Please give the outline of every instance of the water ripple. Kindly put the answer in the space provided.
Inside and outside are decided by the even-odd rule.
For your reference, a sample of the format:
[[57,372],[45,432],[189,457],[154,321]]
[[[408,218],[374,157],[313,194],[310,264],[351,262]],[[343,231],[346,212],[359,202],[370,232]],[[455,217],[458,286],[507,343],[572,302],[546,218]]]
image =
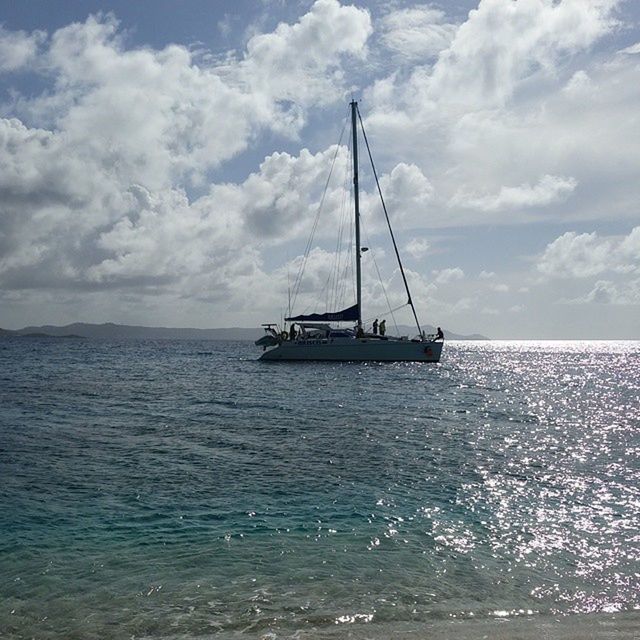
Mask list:
[[0,352],[0,532],[0,631],[6,638],[183,638],[200,637],[329,638],[414,637],[417,629],[427,637],[494,637],[507,627],[512,637],[539,637],[542,628],[555,637],[633,637],[640,601],[640,429],[640,344],[636,342],[533,342],[448,344],[441,365],[316,363],[271,366],[255,361],[251,346],[244,343],[157,341],[102,342],[8,339]]

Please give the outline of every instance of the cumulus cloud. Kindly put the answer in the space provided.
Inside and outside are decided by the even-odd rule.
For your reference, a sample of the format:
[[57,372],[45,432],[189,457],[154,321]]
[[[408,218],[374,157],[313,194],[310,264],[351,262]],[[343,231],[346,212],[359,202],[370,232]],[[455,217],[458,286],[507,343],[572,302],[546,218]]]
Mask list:
[[296,25],[279,24],[274,33],[257,35],[249,40],[243,59],[230,58],[223,65],[198,66],[188,48],[174,44],[161,49],[126,49],[114,16],[90,16],[85,23],[75,23],[55,32],[45,57],[58,87],[54,100],[47,94],[19,104],[26,114],[52,122],[64,135],[69,144],[83,145],[104,158],[107,170],[116,169],[124,177],[151,187],[164,186],[186,174],[199,178],[208,168],[217,166],[245,149],[254,135],[264,128],[295,136],[304,123],[306,107],[336,100],[344,89],[341,71],[343,57],[361,54],[371,29],[368,13],[349,7],[341,7],[336,0],[318,0]]
[[608,280],[598,280],[591,291],[584,296],[569,301],[567,302],[578,304],[584,304],[591,303],[613,305],[640,305],[640,280],[637,279],[621,285]]
[[[8,178],[6,186],[0,179],[0,194],[13,198],[13,218],[31,215],[32,225],[15,224],[2,236],[7,242],[0,269],[6,285],[15,287],[40,286],[41,280],[24,281],[26,272],[32,278],[39,265],[46,261],[46,279],[50,287],[57,278],[57,286],[121,286],[171,284],[189,276],[198,276],[208,271],[223,274],[227,265],[232,270],[249,255],[258,262],[251,250],[256,241],[280,243],[299,233],[307,235],[317,209],[321,186],[332,156],[346,160],[346,149],[332,148],[314,155],[304,149],[297,158],[280,152],[267,157],[258,171],[239,184],[214,184],[206,194],[190,202],[184,190],[173,187],[152,190],[135,183],[121,194],[112,183],[96,184],[94,190],[72,189],[87,183],[56,180],[59,172],[76,175],[82,168],[53,162],[51,154],[42,158],[42,169],[30,176],[22,191],[17,191],[10,170],[3,172]],[[344,199],[338,189],[331,189],[325,198],[321,233],[335,229],[344,213]],[[52,139],[47,133],[35,137],[19,124],[13,123],[24,152],[29,153],[28,139],[40,148]],[[75,207],[68,206],[72,195],[77,203]]]
[[[394,222],[399,224],[406,228],[415,226],[423,228],[431,212],[429,206],[433,197],[433,187],[429,180],[417,166],[401,162],[395,165],[389,173],[380,176],[380,183],[387,208]],[[363,192],[361,199],[361,210],[364,215],[370,214],[374,225],[378,228],[385,224],[382,209],[377,190],[373,188],[370,192]]]
[[427,6],[416,6],[408,8],[395,10],[383,17],[380,22],[383,44],[395,54],[406,61],[416,61],[435,56],[441,51],[448,48],[456,32],[457,25],[448,22],[443,11]]
[[640,227],[635,227],[629,234],[629,235],[623,238],[619,246],[619,250],[620,256],[623,261],[632,262],[636,262],[636,271],[640,268],[638,264],[640,260]]
[[[616,25],[612,15],[618,0],[592,0],[556,2],[552,0],[530,0],[526,2],[503,2],[499,0],[481,0],[477,9],[470,12],[467,20],[457,29],[449,47],[443,51],[433,67],[417,67],[408,82],[394,88],[396,97],[408,111],[412,106],[412,114],[425,116],[437,102],[472,110],[503,106],[527,79],[538,73],[554,74],[557,64],[562,57],[585,49]],[[385,106],[379,101],[383,95],[374,92],[379,107]],[[387,92],[383,92],[386,99],[391,97]]]
[[524,80],[538,72],[552,72],[560,56],[583,50],[615,25],[612,12],[617,0],[591,0],[556,2],[549,0],[532,0],[525,2],[503,2],[499,0],[483,0],[459,29],[449,49],[443,53],[434,70],[429,89],[449,102],[494,105],[503,105]]
[[458,267],[452,268],[446,268],[438,271],[434,271],[433,274],[435,277],[435,281],[440,284],[450,283],[456,280],[460,280],[464,278],[464,271]]
[[583,278],[599,275],[609,271],[623,274],[638,273],[640,261],[640,227],[635,227],[628,236],[622,238],[614,236],[599,236],[596,232],[579,234],[572,232],[568,232],[549,243],[537,262],[537,270],[546,276],[565,278]]
[[498,0],[483,0],[456,31],[450,45],[440,53],[436,62],[412,66],[409,73],[394,72],[375,81],[366,94],[367,122],[371,135],[390,158],[404,153],[405,161],[415,164],[431,180],[435,214],[426,223],[433,226],[530,221],[542,207],[552,219],[592,219],[607,216],[630,216],[629,203],[640,196],[638,182],[629,170],[640,146],[640,133],[626,125],[634,119],[640,97],[640,71],[632,56],[590,56],[593,45],[616,28],[615,14],[616,0],[502,2]]
[[31,33],[27,33],[23,31],[10,31],[6,29],[0,24],[0,73],[5,72],[15,72],[24,68],[36,58],[38,52],[38,48],[44,41],[46,37],[45,33],[41,31],[35,31]]
[[[256,246],[267,237],[279,242],[299,231],[306,214],[317,204],[317,196],[335,148],[314,155],[304,150],[296,157],[274,153],[243,182],[214,184],[207,193],[192,200],[185,189],[201,183],[205,174],[242,152],[256,135],[265,130],[295,136],[303,125],[307,110],[338,99],[345,88],[342,69],[345,59],[365,55],[372,22],[367,11],[342,6],[335,0],[318,0],[296,24],[279,24],[274,32],[250,37],[244,55],[207,66],[197,63],[188,48],[174,44],[161,49],[126,47],[118,22],[112,15],[90,16],[85,22],[70,24],[52,34],[47,46],[38,52],[36,46],[44,42],[43,35],[0,32],[0,51],[5,44],[13,54],[3,58],[6,68],[18,68],[36,56],[52,82],[52,89],[30,98],[18,96],[12,106],[16,117],[0,119],[0,282],[8,289],[54,287],[92,289],[139,287],[143,291],[209,291],[220,297],[245,276],[261,277],[261,259]],[[22,120],[43,123],[41,128],[25,125]],[[338,206],[329,193],[328,210]],[[341,149],[337,163],[343,162],[347,149]]]
[[415,259],[418,260],[423,258],[430,252],[431,246],[429,242],[424,238],[412,238],[405,246],[405,251]]
[[295,24],[280,23],[273,33],[256,35],[249,40],[245,57],[240,66],[239,79],[256,91],[268,96],[275,94],[281,100],[291,100],[303,106],[326,104],[341,97],[344,85],[344,75],[340,62],[343,55],[362,57],[366,54],[365,45],[373,30],[368,12],[352,6],[343,6],[336,0],[316,0],[310,11]]
[[502,187],[497,194],[483,195],[466,194],[462,192],[458,192],[451,201],[451,206],[463,206],[484,211],[502,211],[512,209],[518,209],[530,207],[541,207],[564,200],[571,194],[577,185],[576,179],[549,175],[543,175],[536,185],[525,184],[515,187]]
[[640,54],[640,42],[625,48],[620,53],[631,55],[633,55]]
[[627,236],[602,236],[594,232],[578,234],[574,232],[565,233],[549,244],[536,263],[537,271],[544,276],[543,284],[559,282],[565,293],[558,301],[564,304],[597,304],[624,307],[640,304],[640,227],[635,227]]
[[[247,34],[245,45],[220,56],[202,55],[188,46],[137,46],[112,15],[97,15],[49,34],[0,31],[0,67],[7,89],[0,119],[0,284],[3,300],[34,299],[55,288],[55,299],[72,299],[78,290],[108,311],[118,295],[125,309],[132,300],[170,300],[165,313],[204,301],[216,310],[280,310],[297,257],[286,269],[284,253],[298,255],[318,208],[327,168],[336,152],[336,173],[348,170],[348,148],[328,147],[327,122],[354,84],[370,82],[361,104],[394,228],[414,231],[405,251],[419,261],[429,250],[427,228],[544,221],[569,225],[576,220],[636,217],[640,190],[635,168],[640,144],[640,130],[634,126],[640,94],[637,50],[602,38],[615,32],[616,0],[482,0],[461,25],[434,7],[395,5],[376,17],[380,5],[371,5],[371,12],[333,0],[317,0],[297,18],[277,25],[271,32]],[[625,237],[572,233],[558,237],[538,257],[535,270],[548,299],[597,300],[630,301],[638,270],[640,232],[637,228]],[[467,312],[475,323],[480,308],[513,308],[520,281],[501,274],[511,293],[490,289],[498,277],[487,272],[469,282],[459,267],[434,272],[435,285],[415,271],[408,274],[417,298],[445,316]],[[390,258],[375,248],[384,225],[374,184],[363,173],[361,207],[372,249],[363,263],[367,306],[376,311],[387,303],[370,258],[374,253],[394,275],[386,280],[392,306],[406,301]],[[323,241],[347,220],[349,204],[341,190],[330,184],[317,234]],[[306,305],[321,299],[311,289],[326,286],[328,263],[337,259],[333,249],[315,248],[303,289]],[[17,73],[37,71],[42,93],[20,92]],[[227,19],[217,27],[232,36]],[[490,299],[478,300],[478,285]],[[465,270],[482,268],[465,261]]]
[[[348,153],[345,147],[331,147],[324,151],[313,154],[304,148],[296,157],[286,153],[275,153],[267,157],[260,166],[260,171],[250,176],[242,185],[235,189],[235,209],[243,220],[249,234],[280,241],[293,236],[298,232],[308,232],[320,204],[332,159],[335,158],[334,176],[344,176],[348,163]],[[336,177],[329,185],[323,201],[323,223],[319,230],[320,234],[339,225],[346,205],[340,179]],[[230,185],[216,186],[213,191],[222,198],[233,189]]]

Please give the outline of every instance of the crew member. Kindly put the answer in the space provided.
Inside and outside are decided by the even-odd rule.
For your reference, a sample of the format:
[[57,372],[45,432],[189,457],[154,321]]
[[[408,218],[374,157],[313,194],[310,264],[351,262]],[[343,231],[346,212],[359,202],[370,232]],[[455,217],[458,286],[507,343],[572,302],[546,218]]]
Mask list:
[[372,330],[374,335],[377,335],[378,331],[378,319],[376,318],[373,323],[372,328]]
[[384,319],[380,322],[379,327],[380,335],[383,336],[385,335],[386,331],[386,320]]

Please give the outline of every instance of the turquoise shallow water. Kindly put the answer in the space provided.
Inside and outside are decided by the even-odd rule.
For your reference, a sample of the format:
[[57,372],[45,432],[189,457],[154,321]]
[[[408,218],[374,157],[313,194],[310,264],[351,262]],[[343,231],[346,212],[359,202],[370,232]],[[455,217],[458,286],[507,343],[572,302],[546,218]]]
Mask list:
[[441,364],[260,363],[252,344],[185,341],[101,341],[22,338],[0,340],[0,637],[5,638],[472,638],[632,638],[640,635],[640,342],[537,342],[447,343]]

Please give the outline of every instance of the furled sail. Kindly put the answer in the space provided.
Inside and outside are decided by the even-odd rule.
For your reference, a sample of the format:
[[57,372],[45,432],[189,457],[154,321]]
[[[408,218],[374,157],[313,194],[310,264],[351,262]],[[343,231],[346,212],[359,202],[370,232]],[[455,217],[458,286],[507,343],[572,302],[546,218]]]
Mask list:
[[288,317],[284,319],[289,322],[329,322],[352,321],[358,321],[358,305],[356,304],[341,311],[335,312],[329,312],[321,314],[316,313],[308,315],[301,315],[293,317]]

